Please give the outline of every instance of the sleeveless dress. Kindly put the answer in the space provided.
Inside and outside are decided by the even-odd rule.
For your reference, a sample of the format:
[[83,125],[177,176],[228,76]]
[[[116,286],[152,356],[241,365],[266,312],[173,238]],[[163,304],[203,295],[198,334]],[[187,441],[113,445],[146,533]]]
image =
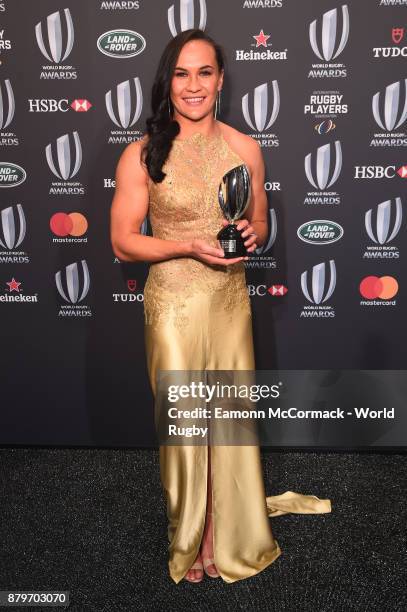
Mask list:
[[[256,445],[230,446],[183,446],[162,445],[159,449],[161,481],[166,494],[167,506],[169,550],[169,573],[174,582],[180,582],[194,562],[200,547],[205,521],[207,494],[208,451],[211,453],[211,466],[214,560],[220,576],[229,583],[257,574],[281,555],[279,543],[274,539],[268,517],[291,513],[331,513],[330,500],[288,491],[280,495],[266,497],[262,473],[260,450]],[[194,258],[177,257],[151,264],[144,291],[145,341],[147,365],[152,392],[156,398],[156,377],[158,370],[255,370],[252,330],[252,316],[243,261],[227,266],[209,265]],[[186,139],[173,141],[172,149],[163,167],[166,177],[160,184],[149,180],[149,216],[154,238],[185,240],[199,237],[218,248],[216,236],[222,225],[223,216],[217,197],[219,183],[227,171],[245,162],[231,149],[222,134],[208,136],[196,133]]]

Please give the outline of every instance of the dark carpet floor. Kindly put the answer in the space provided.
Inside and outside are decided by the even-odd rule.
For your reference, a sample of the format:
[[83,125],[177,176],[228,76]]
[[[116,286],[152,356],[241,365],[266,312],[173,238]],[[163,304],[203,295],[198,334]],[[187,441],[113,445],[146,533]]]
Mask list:
[[176,585],[168,576],[165,505],[159,478],[158,451],[152,450],[1,448],[0,453],[0,525],[1,535],[0,590],[69,590],[71,599],[69,610],[107,612],[142,610],[207,611],[216,610],[286,612],[406,612],[407,608],[407,458],[406,454],[360,453],[263,452],[263,462],[267,496],[291,490],[332,499],[332,513],[323,515],[286,515],[269,519],[283,554],[262,572],[251,578],[231,584],[208,578],[199,584],[180,583]]

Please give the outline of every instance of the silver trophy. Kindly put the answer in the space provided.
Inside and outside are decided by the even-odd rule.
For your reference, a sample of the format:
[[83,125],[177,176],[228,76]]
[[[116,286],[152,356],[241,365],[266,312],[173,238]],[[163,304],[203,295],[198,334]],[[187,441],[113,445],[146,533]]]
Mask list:
[[217,235],[220,245],[223,249],[225,254],[225,258],[231,258],[248,255],[243,241],[248,239],[242,238],[241,233],[236,227],[236,222],[242,217],[250,202],[251,192],[251,184],[249,171],[246,165],[243,164],[233,168],[224,175],[219,186],[218,195],[219,204],[225,217],[230,223],[220,230]]

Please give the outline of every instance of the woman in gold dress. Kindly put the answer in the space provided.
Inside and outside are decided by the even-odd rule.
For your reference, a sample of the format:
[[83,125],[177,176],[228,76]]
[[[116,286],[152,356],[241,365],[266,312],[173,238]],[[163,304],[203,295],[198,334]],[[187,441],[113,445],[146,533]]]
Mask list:
[[[146,356],[151,387],[156,398],[156,378],[159,370],[255,370],[252,330],[251,307],[246,285],[244,261],[249,256],[227,259],[215,236],[225,222],[217,198],[218,187],[224,174],[244,162],[250,172],[252,191],[249,207],[237,225],[249,254],[265,242],[267,235],[267,202],[264,187],[264,164],[260,147],[255,140],[215,118],[224,75],[224,57],[221,47],[200,29],[183,31],[168,43],[161,57],[152,90],[152,115],[147,121],[147,132],[142,139],[127,146],[120,158],[116,173],[116,188],[111,210],[111,239],[114,252],[123,261],[151,261],[144,294]],[[160,470],[167,501],[170,576],[177,584],[184,578],[191,582],[201,582],[204,572],[229,583],[255,575],[279,557],[281,550],[272,533],[268,517],[289,513],[323,513],[331,511],[330,500],[288,491],[283,494],[266,497],[258,445],[179,445],[160,445]],[[140,228],[149,213],[153,236],[142,235]]]

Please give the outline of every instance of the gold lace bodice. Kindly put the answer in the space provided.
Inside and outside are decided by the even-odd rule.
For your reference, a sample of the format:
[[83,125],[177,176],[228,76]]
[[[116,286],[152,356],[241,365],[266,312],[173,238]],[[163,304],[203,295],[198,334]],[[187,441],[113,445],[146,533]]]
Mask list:
[[[215,247],[219,247],[216,235],[222,227],[223,214],[218,202],[218,188],[224,174],[234,167],[245,162],[231,148],[222,135],[207,136],[198,132],[183,140],[174,140],[172,148],[163,167],[166,177],[160,184],[149,180],[149,217],[154,237],[170,240],[189,240],[195,238],[202,238]],[[181,329],[188,321],[188,297],[200,292],[214,296],[230,314],[231,323],[234,306],[239,304],[251,314],[243,261],[227,266],[208,264],[192,257],[176,257],[163,261],[151,263],[144,291],[144,309],[146,325],[170,319]]]

